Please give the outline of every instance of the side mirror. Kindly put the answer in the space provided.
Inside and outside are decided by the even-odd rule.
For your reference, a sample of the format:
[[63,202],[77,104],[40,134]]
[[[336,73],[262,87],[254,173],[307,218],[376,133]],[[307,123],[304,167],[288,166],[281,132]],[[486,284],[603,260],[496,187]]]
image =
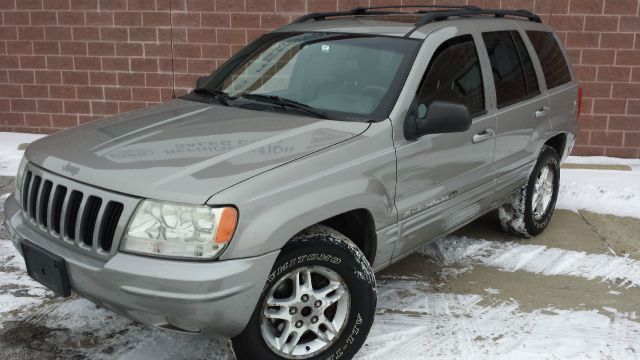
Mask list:
[[435,101],[428,105],[415,100],[409,111],[404,123],[404,134],[406,139],[413,140],[428,134],[463,132],[469,129],[471,125],[471,118],[466,105],[444,101]]
[[210,76],[201,76],[203,77],[199,77],[196,82],[196,88],[201,88],[205,87],[210,78],[208,77]]

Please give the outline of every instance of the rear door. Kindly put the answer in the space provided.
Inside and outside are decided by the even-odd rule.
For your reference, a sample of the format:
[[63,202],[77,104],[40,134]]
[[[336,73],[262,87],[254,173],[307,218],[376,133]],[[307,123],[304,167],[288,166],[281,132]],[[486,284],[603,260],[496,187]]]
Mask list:
[[[417,95],[421,103],[428,104],[436,100],[442,100],[465,104],[474,120],[470,129],[464,132],[426,135],[416,140],[406,140],[402,131],[394,131],[397,159],[397,180],[396,203],[399,215],[399,238],[393,257],[405,255],[429,240],[476,217],[484,211],[493,189],[493,172],[491,167],[495,142],[493,134],[495,127],[495,117],[486,111],[486,76],[483,72],[478,50],[478,37],[465,25],[453,27],[446,27],[431,34],[427,38],[412,73],[421,79],[419,86],[407,94],[407,99]],[[403,117],[398,117],[395,129],[402,129]],[[414,69],[421,65],[420,74],[415,74]]]
[[515,29],[488,31],[482,31],[483,49],[487,54],[491,67],[492,87],[497,118],[496,141],[494,164],[496,171],[496,191],[490,206],[495,206],[506,198],[526,180],[536,160],[539,139],[549,130],[548,119],[550,109],[548,97],[541,91],[539,78],[536,72],[530,55],[521,33]]
[[[536,54],[539,61],[539,68],[543,75],[550,106],[549,122],[554,133],[559,129],[570,129],[577,133],[578,97],[578,84],[573,79],[567,57],[562,48],[556,35],[550,31],[536,30],[526,30],[526,34],[534,50],[531,54]],[[571,146],[564,146],[564,154],[559,154],[562,160],[567,156]]]

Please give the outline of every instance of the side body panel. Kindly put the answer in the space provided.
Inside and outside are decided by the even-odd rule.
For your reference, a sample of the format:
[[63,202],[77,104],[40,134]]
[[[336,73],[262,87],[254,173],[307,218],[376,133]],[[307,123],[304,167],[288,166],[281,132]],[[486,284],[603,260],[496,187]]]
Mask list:
[[[486,129],[496,130],[496,117],[488,113],[474,118],[470,129],[464,132],[456,133],[426,135],[416,140],[406,140],[401,129],[405,118],[406,111],[397,113],[394,122],[395,129],[394,136],[398,159],[398,183],[396,197],[399,221],[398,227],[399,238],[393,258],[399,258],[421,246],[426,242],[482,214],[485,210],[493,190],[493,172],[492,165],[495,139],[491,137],[482,142],[472,143],[472,137]],[[473,33],[473,26],[462,23],[455,26],[444,26],[428,35],[415,63],[400,100],[406,104],[410,104],[420,84],[422,78],[434,53],[443,42],[461,35],[472,34],[477,47],[478,39]],[[487,84],[489,80],[483,70],[484,93],[488,93]],[[481,68],[487,67],[484,61],[480,59]]]

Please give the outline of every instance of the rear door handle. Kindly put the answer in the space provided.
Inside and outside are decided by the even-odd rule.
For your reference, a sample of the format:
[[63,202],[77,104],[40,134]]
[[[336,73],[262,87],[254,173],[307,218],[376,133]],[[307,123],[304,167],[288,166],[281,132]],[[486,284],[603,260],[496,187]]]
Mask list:
[[492,129],[488,128],[481,131],[473,135],[472,140],[473,143],[478,143],[489,139],[494,137],[496,132]]
[[547,116],[550,110],[550,107],[548,106],[543,106],[543,107],[537,110],[534,115],[536,119],[537,118],[542,118]]

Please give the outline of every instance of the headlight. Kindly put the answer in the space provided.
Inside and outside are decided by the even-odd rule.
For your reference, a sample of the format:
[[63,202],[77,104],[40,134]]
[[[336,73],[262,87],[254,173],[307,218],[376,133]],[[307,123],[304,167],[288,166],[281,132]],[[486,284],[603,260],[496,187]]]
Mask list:
[[199,206],[183,205],[152,200],[145,200],[138,207],[127,229],[121,249],[128,252],[164,257],[206,259],[213,259],[220,255],[230,241],[236,227],[238,215],[237,210],[232,207],[213,208],[206,206]]
[[18,203],[20,206],[22,202],[22,193],[21,193],[23,185],[23,179],[26,166],[28,162],[24,156],[23,156],[16,176],[15,189],[15,199]]

